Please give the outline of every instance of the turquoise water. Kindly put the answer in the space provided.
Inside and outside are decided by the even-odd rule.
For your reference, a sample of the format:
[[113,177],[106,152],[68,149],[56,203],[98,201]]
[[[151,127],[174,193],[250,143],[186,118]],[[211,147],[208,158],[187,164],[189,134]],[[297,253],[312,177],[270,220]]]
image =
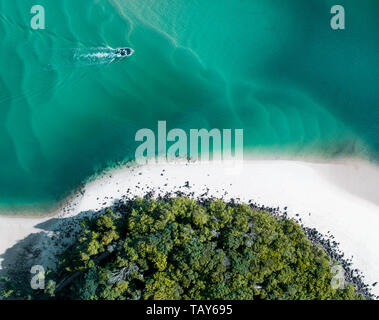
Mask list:
[[[173,128],[243,128],[245,149],[250,152],[325,156],[364,154],[377,159],[379,152],[379,107],[378,100],[379,78],[379,2],[375,0],[340,0],[346,11],[346,30],[333,31],[330,27],[330,8],[336,1],[318,0],[217,0],[190,1],[186,0],[84,0],[38,1],[45,8],[46,30],[32,30],[30,26],[30,8],[37,3],[33,0],[0,0],[0,205],[3,209],[42,208],[53,206],[94,172],[120,161],[132,159],[137,145],[133,137],[139,128],[157,128],[157,120],[166,120],[168,129]],[[115,62],[109,52],[108,47],[131,46],[136,53],[126,60]],[[99,59],[97,53],[104,53]]]

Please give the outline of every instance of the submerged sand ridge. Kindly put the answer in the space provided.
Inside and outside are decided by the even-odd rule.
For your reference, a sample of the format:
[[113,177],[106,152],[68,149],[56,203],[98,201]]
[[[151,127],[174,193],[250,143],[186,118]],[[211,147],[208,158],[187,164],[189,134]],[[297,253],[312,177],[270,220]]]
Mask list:
[[[313,228],[324,234],[330,232],[340,244],[340,248],[348,259],[352,257],[353,267],[361,270],[367,283],[371,285],[379,280],[379,252],[376,247],[379,242],[379,205],[375,193],[379,188],[379,168],[364,161],[347,161],[340,163],[316,163],[300,161],[272,160],[245,160],[242,166],[236,170],[224,163],[209,163],[201,162],[191,163],[183,161],[172,164],[154,164],[138,167],[119,168],[110,171],[86,185],[84,194],[73,200],[71,204],[63,209],[55,217],[35,218],[0,217],[0,257],[12,263],[12,257],[23,253],[23,259],[29,259],[38,264],[50,266],[55,262],[51,260],[51,253],[57,248],[51,248],[50,239],[54,225],[60,228],[71,222],[71,231],[73,235],[75,227],[69,217],[92,214],[99,209],[112,205],[116,201],[126,195],[142,196],[154,190],[155,195],[179,191],[190,191],[195,198],[204,194],[226,200],[235,199],[242,202],[252,201],[259,204],[280,209],[287,212],[290,217],[301,218],[304,225]],[[374,294],[379,295],[379,289],[376,285],[373,289]],[[30,247],[26,253],[23,249],[26,245]]]

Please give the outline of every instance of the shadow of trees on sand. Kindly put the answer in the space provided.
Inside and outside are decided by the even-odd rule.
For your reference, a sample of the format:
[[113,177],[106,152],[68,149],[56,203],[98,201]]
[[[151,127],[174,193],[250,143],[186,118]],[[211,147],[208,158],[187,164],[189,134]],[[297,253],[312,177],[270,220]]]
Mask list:
[[[0,273],[0,278],[6,278],[12,281],[16,286],[17,290],[21,290],[24,297],[33,292],[30,283],[32,278],[35,274],[31,274],[31,268],[36,265],[42,266],[45,270],[54,269],[58,261],[57,257],[72,244],[80,230],[80,222],[85,217],[93,216],[97,213],[91,210],[82,212],[77,215],[70,217],[64,217],[60,218],[56,217],[47,220],[41,223],[37,223],[34,227],[43,231],[32,233],[22,240],[18,241],[15,245],[5,251],[0,257],[2,259]],[[4,287],[6,282],[0,282],[0,292]]]

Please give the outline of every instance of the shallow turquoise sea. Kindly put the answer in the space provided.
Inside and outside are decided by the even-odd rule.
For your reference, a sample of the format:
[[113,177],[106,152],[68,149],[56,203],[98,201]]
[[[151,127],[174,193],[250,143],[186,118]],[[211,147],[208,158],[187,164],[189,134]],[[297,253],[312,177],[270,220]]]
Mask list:
[[[326,157],[361,155],[379,159],[379,2],[375,0],[339,0],[346,12],[346,30],[332,30],[330,26],[330,8],[337,1],[321,0],[191,0],[41,0],[37,2],[45,8],[46,29],[34,30],[30,27],[31,7],[37,3],[33,0],[0,0],[0,206],[2,210],[33,209],[40,210],[53,207],[86,179],[106,166],[133,159],[137,144],[134,140],[135,132],[142,128],[157,129],[157,120],[166,120],[168,128],[219,128],[244,129],[245,152]],[[135,49],[135,55],[122,61],[113,61],[108,48],[129,46]]]

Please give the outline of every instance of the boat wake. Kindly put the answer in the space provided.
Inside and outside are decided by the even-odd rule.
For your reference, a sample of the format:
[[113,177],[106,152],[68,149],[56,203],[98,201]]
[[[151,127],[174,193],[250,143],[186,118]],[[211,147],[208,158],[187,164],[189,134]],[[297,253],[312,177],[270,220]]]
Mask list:
[[85,48],[75,49],[73,57],[75,66],[87,66],[98,65],[109,64],[116,60],[118,57],[116,53],[116,49],[109,47],[104,48]]
[[95,47],[93,48],[79,48],[57,49],[52,53],[50,61],[49,68],[54,69],[59,69],[62,67],[71,68],[86,67],[104,65],[110,64],[118,59],[117,53],[117,49],[109,47]]

